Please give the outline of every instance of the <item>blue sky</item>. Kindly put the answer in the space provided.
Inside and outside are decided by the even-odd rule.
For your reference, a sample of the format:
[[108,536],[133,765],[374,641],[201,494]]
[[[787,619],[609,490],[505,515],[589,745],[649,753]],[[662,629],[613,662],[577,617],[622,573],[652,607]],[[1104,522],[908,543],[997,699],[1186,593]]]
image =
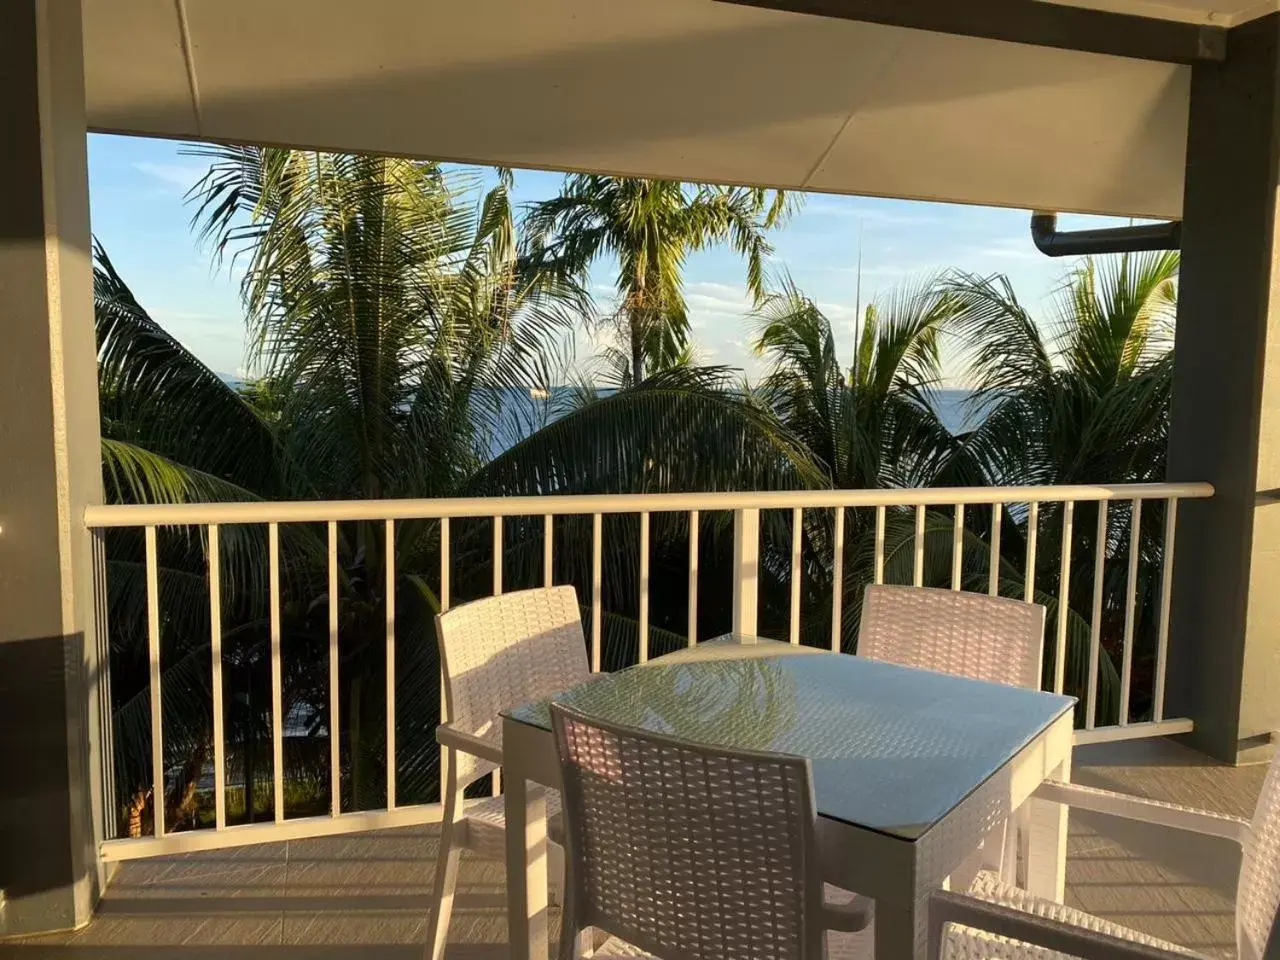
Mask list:
[[[854,327],[861,247],[862,303],[932,271],[950,268],[1009,275],[1022,302],[1037,314],[1045,311],[1070,264],[1042,256],[1030,242],[1027,211],[884,199],[811,194],[787,226],[773,233],[774,268],[787,270],[800,288],[821,306],[834,325],[846,356]],[[189,227],[193,210],[182,197],[204,170],[201,159],[183,154],[181,143],[94,134],[88,139],[92,228],[126,282],[151,315],[216,371],[233,375],[245,370],[244,324],[236,280],[226,263],[217,266]],[[717,248],[692,255],[686,267],[686,293],[701,361],[743,368],[753,379],[763,371],[748,349],[752,329],[742,263],[730,250]],[[537,171],[515,171],[515,199],[520,204],[556,194],[563,175]],[[592,286],[606,305],[613,281],[608,263],[593,271]],[[584,333],[577,336],[577,364],[586,365],[601,341]],[[1095,217],[1067,217],[1062,224],[1069,228],[1117,222]],[[948,379],[955,382],[960,372],[949,362]]]

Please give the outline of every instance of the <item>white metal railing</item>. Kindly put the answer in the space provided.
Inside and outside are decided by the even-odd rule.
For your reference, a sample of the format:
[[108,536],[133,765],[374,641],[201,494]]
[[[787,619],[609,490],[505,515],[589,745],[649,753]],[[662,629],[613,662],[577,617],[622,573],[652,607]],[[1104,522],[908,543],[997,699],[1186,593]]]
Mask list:
[[[733,512],[733,630],[750,634],[758,628],[761,511],[789,511],[791,524],[789,640],[800,643],[802,532],[806,510],[834,511],[832,531],[831,649],[841,649],[846,511],[874,510],[872,582],[885,581],[887,511],[914,508],[912,582],[924,583],[928,508],[952,508],[950,587],[962,588],[966,507],[1014,507],[1025,520],[1024,599],[1036,598],[1035,570],[1042,504],[1062,504],[1058,594],[1065,596],[1069,587],[1076,504],[1098,502],[1087,682],[1079,743],[1189,732],[1190,720],[1164,717],[1172,561],[1178,500],[1213,496],[1211,485],[1186,483],[1053,486],[521,497],[509,498],[224,503],[96,506],[86,509],[85,523],[96,535],[95,556],[101,566],[106,529],[137,528],[144,532],[153,798],[163,798],[165,782],[160,671],[161,624],[157,528],[194,526],[205,528],[210,612],[221,612],[220,526],[267,525],[268,539],[274,822],[227,825],[222,688],[222,627],[220,614],[210,616],[215,827],[166,835],[162,799],[155,799],[154,836],[106,840],[101,854],[108,860],[434,821],[440,818],[439,803],[399,807],[396,802],[395,571],[396,520],[439,521],[441,608],[450,606],[451,519],[490,518],[493,523],[493,593],[503,592],[503,518],[543,516],[543,581],[552,583],[555,551],[553,518],[563,516],[591,516],[590,656],[593,670],[602,666],[604,516],[626,514],[639,516],[639,661],[649,656],[650,520],[653,513],[687,513],[689,520],[688,579],[688,643],[697,640],[700,520],[712,512]],[[295,523],[326,524],[331,809],[328,817],[286,818],[284,806],[281,641],[280,526]],[[387,809],[343,812],[340,791],[338,663],[338,524],[352,521],[385,523],[385,586]],[[1165,504],[1151,720],[1129,722],[1142,505],[1151,499]],[[1131,515],[1117,724],[1100,727],[1097,716],[1104,564],[1107,549],[1108,509],[1113,502],[1128,503]],[[1059,603],[1050,688],[1062,692],[1065,680],[1069,607]],[[1003,509],[990,510],[988,592],[999,592]],[[94,583],[105,592],[105,573],[98,570]]]

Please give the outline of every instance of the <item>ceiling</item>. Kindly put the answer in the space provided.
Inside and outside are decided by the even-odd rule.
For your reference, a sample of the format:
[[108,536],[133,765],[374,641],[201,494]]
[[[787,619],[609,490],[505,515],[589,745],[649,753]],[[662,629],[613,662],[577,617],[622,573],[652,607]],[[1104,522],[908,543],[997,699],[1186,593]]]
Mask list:
[[[1174,218],[1180,214],[1190,71],[1180,66],[806,16],[697,0],[306,0],[84,0],[87,112],[95,130],[421,156],[430,158],[1049,209]],[[1091,0],[1086,6],[1159,8],[1184,17],[1243,0]]]

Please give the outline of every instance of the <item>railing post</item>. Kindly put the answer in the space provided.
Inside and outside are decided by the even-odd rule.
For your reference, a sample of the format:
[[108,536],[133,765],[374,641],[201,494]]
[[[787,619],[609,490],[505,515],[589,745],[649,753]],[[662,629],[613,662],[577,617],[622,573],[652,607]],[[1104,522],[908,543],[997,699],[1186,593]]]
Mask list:
[[754,635],[757,629],[758,589],[759,515],[759,510],[754,508],[741,508],[734,511],[733,584],[733,615],[732,628],[734,633]]

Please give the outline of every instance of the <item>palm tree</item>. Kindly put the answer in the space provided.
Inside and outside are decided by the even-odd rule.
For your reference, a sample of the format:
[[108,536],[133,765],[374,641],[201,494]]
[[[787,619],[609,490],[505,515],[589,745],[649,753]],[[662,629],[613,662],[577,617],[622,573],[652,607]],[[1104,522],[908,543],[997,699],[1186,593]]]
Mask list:
[[[811,451],[834,488],[977,486],[997,482],[1070,482],[1074,481],[997,479],[982,454],[999,419],[987,419],[977,432],[953,436],[938,415],[935,390],[942,378],[940,346],[945,336],[957,330],[969,334],[984,322],[968,315],[956,278],[928,278],[899,288],[881,303],[868,307],[854,333],[854,356],[848,369],[839,364],[830,321],[789,281],[759,309],[757,349],[770,360],[770,371],[757,393],[801,444]],[[831,637],[833,517],[809,510],[802,531],[802,630],[804,642],[825,646]],[[874,512],[854,509],[846,512],[840,638],[842,649],[855,650],[863,586],[873,579],[877,535]],[[775,636],[785,633],[789,609],[788,591],[791,533],[785,517],[776,517],[765,533],[762,621]],[[914,508],[887,508],[882,542],[884,579],[892,583],[913,583],[917,534]],[[956,519],[952,509],[934,508],[924,515],[922,583],[927,586],[951,586]],[[961,586],[985,593],[990,572],[990,508],[970,506],[964,511],[961,532]],[[1076,577],[1068,613],[1068,685],[1081,691],[1087,680],[1089,623],[1079,612],[1089,609],[1088,587]],[[1024,596],[1025,512],[1005,513],[998,580],[1004,595]],[[1056,549],[1048,536],[1037,572],[1037,600],[1050,607],[1050,623],[1056,622]],[[1103,664],[1099,688],[1103,716],[1117,704],[1117,675],[1109,662]],[[1016,433],[1022,421],[1019,411],[1007,409],[1007,429]],[[972,401],[984,412],[994,400],[979,391]]]
[[726,240],[746,260],[747,287],[752,296],[763,297],[765,260],[770,251],[764,232],[784,221],[792,206],[784,193],[759,189],[580,174],[567,177],[560,196],[533,205],[524,221],[531,252],[538,259],[557,262],[567,271],[584,276],[590,266],[605,255],[618,259],[616,320],[625,346],[628,368],[620,373],[620,383],[638,383],[650,374],[680,363],[688,345],[689,320],[683,293],[683,265],[689,253]]
[[[771,368],[755,395],[818,462],[827,486],[839,489],[932,486],[967,481],[962,452],[935,410],[933,392],[941,380],[940,338],[951,315],[948,301],[931,280],[901,287],[880,304],[867,307],[855,336],[852,364],[841,366],[830,319],[787,278],[778,291],[766,298],[756,314],[758,333],[754,348],[768,360]],[[806,514],[802,601],[809,614],[803,621],[807,641],[826,646],[831,630],[833,523],[831,515]],[[870,581],[876,534],[873,514],[854,509],[846,517],[841,636],[844,648],[852,650],[861,603],[861,586]],[[791,533],[781,516],[766,533],[766,618],[776,632],[786,620]],[[886,558],[891,573],[910,558],[915,525],[909,511],[891,511],[887,519]],[[950,550],[950,521],[930,517],[931,528],[946,526],[946,545]]]
[[[517,257],[506,175],[475,204],[476,182],[432,164],[396,159],[255,148],[205,147],[213,165],[196,189],[203,232],[220,252],[239,246],[248,259],[243,284],[253,363],[268,386],[278,418],[275,433],[290,471],[287,495],[304,498],[430,497],[455,493],[476,470],[499,424],[502,391],[548,385],[569,322],[589,305],[573,282]],[[364,522],[342,530],[344,660],[357,667],[345,673],[352,801],[356,807],[383,803],[385,702],[365,691],[385,668],[384,525]],[[408,625],[396,671],[406,697],[430,698],[437,674],[427,625],[439,602],[430,588],[438,563],[435,526],[406,522],[397,532],[394,561],[401,580],[396,619]],[[428,791],[434,773],[429,724],[421,721],[397,732],[405,750],[402,795]],[[291,595],[310,602],[325,592],[320,564],[302,564],[294,572]],[[325,633],[311,603],[299,603],[295,643],[316,645]]]
[[954,327],[969,349],[968,366],[974,389],[970,403],[984,412],[983,422],[966,442],[983,462],[991,482],[1006,484],[1064,484],[1114,481],[1118,476],[1138,482],[1164,478],[1168,406],[1173,361],[1172,340],[1179,258],[1175,251],[1086,260],[1069,275],[1043,328],[1017,299],[1007,278],[958,275],[944,285],[956,308]]
[[[104,405],[104,466],[113,500],[146,502],[522,494],[797,486],[817,479],[808,459],[769,415],[724,388],[724,370],[674,368],[544,426],[526,422],[511,448],[494,457],[495,437],[510,441],[509,397],[554,382],[569,324],[590,316],[589,298],[554,261],[520,255],[508,200],[509,176],[481,194],[477,178],[417,162],[250,148],[200,148],[213,164],[195,194],[203,231],[218,250],[247,257],[244,289],[255,381],[239,390],[221,381],[149,318],[102,254],[96,278]],[[328,730],[325,531],[299,523],[281,527],[285,722],[315,737],[342,737],[344,809],[385,803],[384,702],[372,694],[385,676],[384,525],[342,524],[338,543],[343,730]],[[166,767],[173,771],[163,804],[170,826],[187,814],[194,785],[209,758],[210,692],[205,542],[197,535],[165,532],[160,555]],[[250,788],[269,757],[269,641],[264,530],[228,527],[222,530],[223,627],[229,764],[246,781],[244,819],[270,807],[269,795]],[[433,740],[438,670],[428,624],[438,607],[439,541],[436,523],[402,522],[395,531],[399,795],[404,802],[435,797],[437,752]],[[109,540],[113,657],[121,790],[135,811],[149,771],[144,570],[140,539]],[[604,631],[607,663],[620,663],[635,649],[636,539],[632,517],[608,524]],[[454,524],[454,602],[486,593],[493,561],[487,521]],[[521,522],[507,522],[503,578],[513,588],[539,581],[540,545]],[[590,531],[568,517],[557,529],[557,579],[588,588]],[[306,741],[286,744],[287,784],[309,776],[318,788],[287,803],[327,807],[327,776],[311,777]],[[682,641],[663,626],[683,623],[683,600],[678,615],[655,604],[651,641],[656,649]],[[704,549],[727,555],[727,538],[711,530]],[[717,454],[707,460],[683,456],[689,442]],[[655,556],[655,578],[675,559]]]
[[[475,467],[480,451],[500,425],[493,387],[548,387],[570,323],[589,309],[589,300],[571,280],[517,256],[506,175],[473,206],[474,176],[447,174],[439,165],[398,159],[217,146],[200,150],[214,162],[196,190],[203,231],[220,253],[238,244],[248,260],[243,286],[253,356],[266,380],[278,387],[286,447],[296,452],[307,474],[327,478],[315,495],[406,496],[450,491]],[[415,467],[433,461],[437,467],[425,473]],[[408,446],[421,452],[412,458],[401,455]]]
[[[1007,278],[956,275],[942,286],[955,311],[954,327],[967,348],[974,393],[969,402],[984,415],[981,425],[963,440],[967,453],[993,484],[1071,484],[1120,481],[1157,482],[1164,480],[1173,361],[1172,330],[1176,307],[1177,252],[1161,252],[1083,261],[1068,277],[1044,326],[1037,324],[1016,297]],[[1124,619],[1124,599],[1131,511],[1121,506],[1107,514],[1105,550],[1103,643],[1115,657]],[[1156,576],[1161,556],[1162,504],[1143,511],[1138,539],[1141,553],[1135,677],[1139,679],[1154,647]],[[1075,511],[1070,600],[1073,612],[1090,609],[1098,507],[1082,503]],[[1036,578],[1048,595],[1056,593],[1062,521],[1057,509],[1040,514]],[[1026,516],[1010,517],[1013,536],[1002,542],[1013,568],[1022,569]],[[1140,714],[1147,704],[1142,682],[1135,684],[1135,708]]]
[[853,361],[847,369],[840,365],[830,320],[787,278],[778,292],[768,297],[756,313],[758,332],[753,349],[768,360],[771,369],[759,389],[762,398],[823,465],[831,486],[840,490],[929,485],[948,464],[955,444],[934,408],[934,392],[942,380],[939,340],[950,317],[949,305],[930,279],[898,288],[883,303],[867,306],[855,335]]

